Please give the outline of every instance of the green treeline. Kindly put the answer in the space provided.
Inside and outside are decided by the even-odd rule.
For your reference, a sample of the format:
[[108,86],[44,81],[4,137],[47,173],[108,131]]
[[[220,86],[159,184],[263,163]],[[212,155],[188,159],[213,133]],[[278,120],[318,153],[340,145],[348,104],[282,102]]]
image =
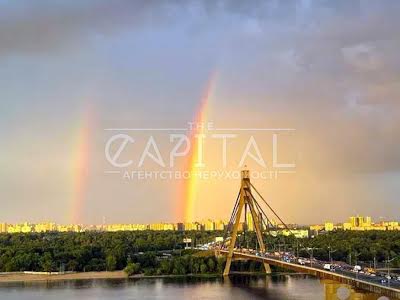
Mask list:
[[[312,247],[316,248],[313,253],[315,257],[324,260],[329,260],[329,248],[330,246],[332,258],[338,261],[344,261],[353,264],[357,262],[372,262],[375,258],[377,262],[383,262],[388,259],[394,259],[390,266],[396,267],[400,267],[400,231],[367,231],[363,232],[345,231],[339,231],[321,235],[314,238],[304,240],[303,243],[306,247]],[[302,254],[306,255],[305,251],[303,249]]]
[[176,275],[199,274],[222,274],[225,264],[225,257],[216,258],[213,252],[203,253],[199,251],[184,250],[175,253],[170,257],[159,258],[154,252],[145,253],[129,259],[125,271],[129,275],[142,273],[145,275]]
[[[221,273],[225,263],[224,259],[217,259],[212,254],[205,256],[196,251],[184,250],[183,238],[189,237],[197,244],[210,242],[217,236],[222,236],[222,232],[190,232],[186,233],[169,231],[138,231],[136,232],[104,232],[62,233],[0,234],[0,272],[23,271],[101,271],[126,270],[128,274],[144,273],[149,275]],[[313,254],[316,259],[329,260],[329,249],[334,260],[356,263],[361,261],[370,262],[375,260],[382,263],[388,259],[394,259],[391,263],[392,267],[400,267],[400,231],[373,231],[363,232],[337,231],[307,239],[298,239],[280,236],[274,237],[265,235],[265,241],[269,251],[291,251],[305,257],[311,256],[309,248],[314,248]],[[254,232],[238,237],[238,246],[245,248],[256,248]],[[259,271],[262,267],[258,264],[250,262],[234,264],[233,269],[239,271]]]
[[[181,252],[177,252],[169,258],[160,259],[153,253],[146,253],[133,260],[129,258],[125,272],[129,275],[139,274],[150,275],[189,275],[222,274],[225,266],[226,260],[224,256],[216,258],[213,251],[186,250]],[[260,262],[252,261],[233,261],[231,267],[231,271],[242,272],[264,272],[264,267]],[[273,267],[274,271],[277,268]]]
[[[303,257],[309,257],[312,255],[319,260],[329,261],[329,252],[333,260],[337,261],[341,261],[353,264],[357,262],[362,262],[369,263],[374,261],[382,263],[388,259],[394,259],[390,266],[396,267],[400,267],[400,231],[345,231],[341,230],[319,235],[312,238],[304,239],[297,239],[291,236],[287,237],[277,237],[265,236],[265,242],[269,251],[290,251]],[[250,235],[240,242],[244,245],[249,244],[251,249],[255,244],[255,235]],[[310,248],[313,248],[312,253]]]
[[[211,240],[222,233],[218,232],[194,232],[188,233],[161,231],[138,231],[136,232],[95,232],[73,233],[40,233],[18,234],[0,234],[0,272],[25,271],[57,271],[61,269],[67,271],[106,271],[121,270],[126,268],[128,257],[135,262],[141,257],[148,259],[152,252],[165,250],[184,249],[183,238],[190,237],[196,243],[204,243]],[[144,263],[139,261],[144,268]]]

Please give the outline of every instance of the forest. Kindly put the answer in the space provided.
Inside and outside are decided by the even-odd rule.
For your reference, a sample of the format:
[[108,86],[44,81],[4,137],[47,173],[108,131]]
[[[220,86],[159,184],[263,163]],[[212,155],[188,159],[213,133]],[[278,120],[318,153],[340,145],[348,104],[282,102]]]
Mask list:
[[[126,232],[40,233],[18,234],[0,234],[0,272],[27,271],[73,271],[77,272],[126,270],[128,274],[143,273],[148,275],[221,273],[225,262],[224,259],[218,259],[211,255],[200,255],[198,251],[184,250],[183,238],[190,237],[195,245],[206,243],[214,240],[215,236],[222,236],[222,232],[195,231],[191,232],[163,231],[142,231]],[[369,231],[365,232],[343,231],[337,231],[306,239],[297,239],[291,236],[287,237],[281,236],[274,237],[266,234],[264,238],[269,251],[291,251],[305,257],[312,256],[318,259],[329,260],[330,255],[333,260],[344,261],[353,264],[360,262],[370,263],[375,261],[382,264],[387,260],[391,260],[391,267],[400,267],[400,231]],[[238,237],[238,246],[245,248],[256,248],[255,237],[254,233],[249,232]],[[259,266],[249,263],[247,267],[257,271]]]

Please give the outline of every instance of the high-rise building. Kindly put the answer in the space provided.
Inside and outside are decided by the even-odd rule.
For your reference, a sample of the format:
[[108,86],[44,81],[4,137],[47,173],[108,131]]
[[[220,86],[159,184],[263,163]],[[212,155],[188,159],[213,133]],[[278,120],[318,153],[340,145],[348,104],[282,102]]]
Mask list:
[[0,233],[6,233],[7,231],[7,223],[0,223]]
[[55,231],[57,228],[55,223],[47,222],[43,223],[41,223],[34,225],[34,231],[37,232],[46,232]]
[[250,211],[248,211],[246,215],[246,227],[248,231],[254,231],[254,224],[253,217]]
[[188,223],[184,223],[184,229],[185,231],[200,230],[201,228],[200,224],[195,222],[186,222]]
[[349,221],[350,225],[350,229],[357,230],[361,230],[372,226],[372,221],[371,217],[367,216],[365,217],[357,215],[358,216],[354,216],[350,217]]
[[324,226],[325,231],[333,231],[334,229],[334,224],[331,222],[326,222]]
[[351,225],[351,227],[355,227],[359,226],[357,224],[357,218],[353,216],[351,216],[349,220],[349,222]]
[[217,230],[221,231],[225,230],[225,222],[221,220],[219,220],[215,222],[215,230]]
[[372,221],[371,217],[367,216],[364,218],[363,219],[363,225],[364,227],[368,227],[372,225]]
[[179,231],[184,231],[185,229],[184,224],[182,223],[176,223],[176,230]]
[[209,219],[204,221],[203,222],[204,230],[209,231],[214,231],[215,229],[215,224],[213,220]]
[[175,228],[174,224],[172,223],[153,223],[155,224],[150,224],[149,228],[151,229],[149,230],[161,231],[174,230]]
[[32,228],[33,226],[27,222],[25,222],[25,223],[21,225],[21,231],[19,232],[25,233],[29,233],[33,231]]

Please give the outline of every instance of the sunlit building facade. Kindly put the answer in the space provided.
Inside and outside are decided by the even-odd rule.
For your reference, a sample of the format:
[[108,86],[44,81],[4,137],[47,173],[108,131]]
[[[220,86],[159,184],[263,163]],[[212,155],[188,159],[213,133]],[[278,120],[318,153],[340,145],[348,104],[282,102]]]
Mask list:
[[350,216],[349,221],[341,224],[334,224],[330,222],[327,222],[323,225],[314,225],[310,226],[310,230],[317,233],[321,231],[325,231],[327,232],[335,230],[348,230],[357,231],[378,230],[382,231],[387,230],[400,230],[399,222],[395,221],[384,222],[376,223],[373,222],[371,217],[367,216],[366,217],[357,215],[358,216]]

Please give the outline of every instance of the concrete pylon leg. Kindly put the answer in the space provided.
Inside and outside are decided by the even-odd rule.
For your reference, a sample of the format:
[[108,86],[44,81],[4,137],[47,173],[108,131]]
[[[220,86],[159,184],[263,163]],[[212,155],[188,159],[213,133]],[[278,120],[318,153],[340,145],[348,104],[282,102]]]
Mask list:
[[271,274],[272,273],[271,270],[270,265],[267,263],[263,263],[265,269],[265,273],[267,274]]
[[227,259],[225,267],[223,274],[223,276],[227,276],[229,275],[231,263],[233,258],[233,254],[237,236],[238,229],[240,221],[240,216],[242,212],[244,204],[243,196],[241,194],[236,219],[234,225],[233,231],[231,237]]

